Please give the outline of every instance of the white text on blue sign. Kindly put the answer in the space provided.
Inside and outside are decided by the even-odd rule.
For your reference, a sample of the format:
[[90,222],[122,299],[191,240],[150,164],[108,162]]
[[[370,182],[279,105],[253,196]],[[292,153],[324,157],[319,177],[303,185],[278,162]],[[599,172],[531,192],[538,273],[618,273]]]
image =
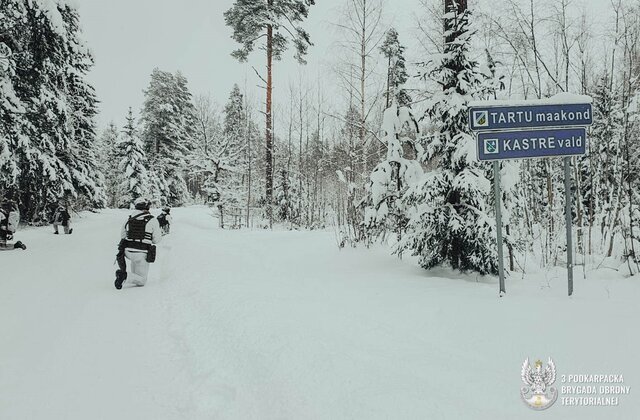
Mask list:
[[509,129],[528,128],[537,128],[567,126],[586,126],[592,124],[592,111],[591,104],[569,104],[565,105],[550,105],[483,107],[474,107],[470,108],[469,120],[471,129],[477,131]]
[[582,127],[576,128],[497,132],[482,132],[477,135],[477,142],[478,158],[482,161],[544,157],[585,155],[586,151],[586,130]]

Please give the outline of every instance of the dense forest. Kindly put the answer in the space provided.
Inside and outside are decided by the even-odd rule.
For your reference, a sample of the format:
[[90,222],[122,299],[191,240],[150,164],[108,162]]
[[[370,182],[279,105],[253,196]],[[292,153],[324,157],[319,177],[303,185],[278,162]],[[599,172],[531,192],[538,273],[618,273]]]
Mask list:
[[[314,7],[314,0],[236,0],[224,16],[238,50],[227,52],[241,62],[258,55],[266,66],[255,70],[252,81],[237,80],[226,101],[218,104],[211,94],[190,91],[186,75],[155,69],[151,71],[142,109],[122,109],[125,126],[96,127],[99,99],[86,77],[94,61],[82,38],[79,14],[71,2],[0,0],[0,197],[18,202],[24,221],[36,224],[47,220],[58,202],[77,209],[126,208],[139,196],[150,196],[157,206],[210,205],[224,227],[283,227],[291,229],[335,229],[338,246],[387,244],[399,255],[416,255],[424,269],[442,265],[489,274],[497,273],[496,226],[493,207],[491,167],[476,160],[475,143],[466,119],[469,101],[491,99],[540,99],[567,92],[592,96],[594,125],[588,130],[589,154],[572,160],[574,247],[579,264],[603,264],[608,256],[622,262],[630,275],[640,271],[635,255],[640,227],[637,167],[639,144],[640,1],[613,0],[610,17],[593,16],[579,1],[504,0],[499,14],[489,2],[458,0],[421,0],[413,28],[391,27],[386,16],[391,3],[375,0],[346,0],[332,24],[337,37],[334,57],[327,58],[333,71],[314,81],[303,71],[289,77],[289,85],[273,90],[273,77],[283,56],[292,55],[304,69],[306,55],[313,54],[313,35],[303,28]],[[521,270],[527,257],[535,259],[541,267],[560,264],[566,250],[562,161],[558,158],[501,163],[507,267],[512,272]],[[419,41],[413,51],[405,47],[413,37]],[[260,83],[258,94],[246,87]]]

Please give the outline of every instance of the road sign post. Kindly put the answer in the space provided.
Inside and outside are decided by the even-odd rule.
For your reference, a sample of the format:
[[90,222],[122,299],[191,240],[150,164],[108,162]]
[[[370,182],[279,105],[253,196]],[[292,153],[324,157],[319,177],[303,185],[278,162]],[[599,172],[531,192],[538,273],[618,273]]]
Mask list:
[[477,156],[479,161],[493,161],[497,241],[500,296],[505,295],[504,269],[500,177],[500,160],[536,158],[564,157],[565,208],[567,251],[568,295],[573,294],[573,250],[572,227],[571,157],[586,154],[586,126],[592,124],[591,97],[580,96],[580,102],[560,103],[551,103],[546,100],[519,104],[501,103],[497,101],[486,103],[480,102],[472,105],[469,109],[469,123],[471,130],[476,132]]
[[571,157],[564,157],[564,173],[565,195],[565,207],[566,229],[567,255],[568,288],[568,295],[571,296],[573,292],[573,261],[572,226],[572,204],[571,177]]
[[500,170],[500,165],[499,161],[493,161],[494,181],[495,208],[496,216],[497,245],[498,257],[499,283],[500,295],[504,295],[506,292],[505,288],[504,269],[503,237],[502,232],[501,194],[500,179],[501,175]]

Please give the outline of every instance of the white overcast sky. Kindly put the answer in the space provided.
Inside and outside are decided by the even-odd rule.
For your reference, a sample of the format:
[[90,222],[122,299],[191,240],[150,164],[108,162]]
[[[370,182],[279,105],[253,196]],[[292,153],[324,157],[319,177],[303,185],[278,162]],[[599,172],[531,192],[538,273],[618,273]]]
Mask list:
[[[143,90],[148,84],[150,74],[154,67],[173,72],[179,70],[187,77],[191,91],[195,94],[210,92],[219,103],[224,103],[233,84],[238,83],[242,86],[246,78],[252,96],[262,95],[255,87],[259,82],[250,67],[235,61],[229,54],[237,46],[230,37],[231,31],[224,23],[223,12],[233,4],[232,0],[75,0],[78,5],[85,39],[95,56],[96,64],[89,76],[101,101],[99,123],[101,127],[112,120],[120,125],[129,106],[137,113],[143,101]],[[336,12],[346,0],[316,0],[317,5],[312,7],[309,19],[305,26],[311,34],[315,46],[311,48],[305,72],[308,78],[328,69],[326,63],[331,62],[331,46],[336,40],[335,30],[330,23],[336,19]],[[419,10],[419,0],[387,0],[386,21],[398,28],[402,43],[411,46],[415,12]],[[298,65],[288,57],[275,68],[276,94],[286,89],[288,77],[297,78],[299,73]],[[603,14],[610,10],[609,0],[576,0]],[[261,54],[257,51],[251,60],[253,65],[263,67]],[[493,0],[493,4],[499,6],[501,1]]]
[[[143,90],[148,85],[150,74],[154,67],[173,72],[179,70],[187,77],[192,94],[211,93],[219,103],[224,104],[234,82],[244,86],[245,80],[253,98],[262,93],[255,87],[259,82],[250,65],[264,69],[263,55],[258,50],[252,55],[249,66],[238,62],[229,55],[238,46],[230,37],[232,32],[224,23],[223,12],[233,5],[233,0],[77,0],[85,38],[95,57],[96,64],[89,77],[96,89],[101,103],[100,126],[113,120],[119,123],[123,120],[127,107],[132,106],[135,112],[139,111],[143,100]],[[345,0],[318,0],[311,10],[310,17],[305,26],[311,34],[314,45],[311,49],[304,71],[309,78],[321,71],[328,71],[324,64],[328,61],[331,45],[336,39],[331,23],[335,18],[336,10]],[[299,73],[298,66],[287,51],[284,61],[276,63],[274,68],[276,92],[286,90],[289,76],[297,78]],[[393,6],[389,8],[389,20],[393,21],[412,22],[412,14],[418,4],[418,0],[390,0]]]

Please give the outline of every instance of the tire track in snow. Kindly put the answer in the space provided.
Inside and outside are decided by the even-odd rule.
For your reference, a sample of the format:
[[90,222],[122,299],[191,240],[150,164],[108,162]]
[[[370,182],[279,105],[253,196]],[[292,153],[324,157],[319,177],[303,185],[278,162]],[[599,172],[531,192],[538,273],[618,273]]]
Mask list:
[[200,296],[199,290],[195,289],[207,266],[203,260],[203,250],[206,245],[199,239],[202,235],[202,230],[215,231],[214,219],[202,214],[204,209],[200,208],[191,209],[175,209],[172,231],[165,246],[167,254],[163,263],[161,276],[167,287],[167,293],[165,298],[168,316],[168,333],[172,340],[175,351],[180,354],[185,366],[185,374],[188,384],[189,403],[183,409],[190,419],[202,419],[219,418],[236,399],[236,389],[223,379],[218,366],[203,364],[209,357],[198,344],[188,337],[201,334],[201,319],[207,313],[197,302]]

